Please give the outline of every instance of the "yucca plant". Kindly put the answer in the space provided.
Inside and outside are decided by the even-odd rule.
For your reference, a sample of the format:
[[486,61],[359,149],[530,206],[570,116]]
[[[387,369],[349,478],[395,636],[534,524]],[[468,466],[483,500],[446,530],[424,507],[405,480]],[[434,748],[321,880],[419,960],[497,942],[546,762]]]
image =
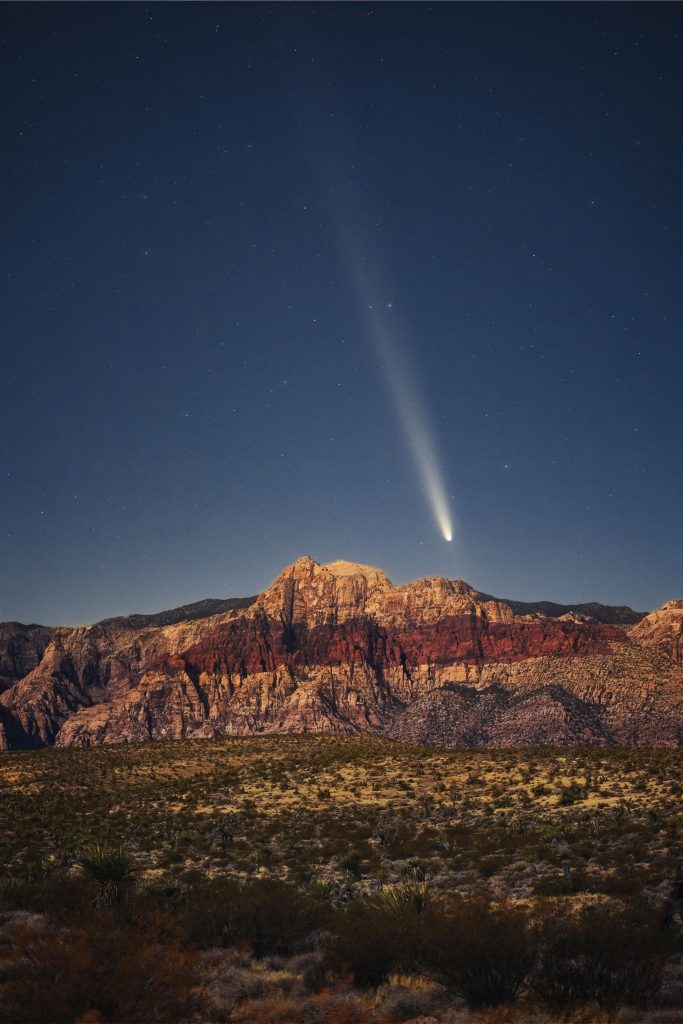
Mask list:
[[105,843],[95,843],[83,849],[78,857],[77,862],[85,873],[95,882],[98,888],[98,894],[95,902],[99,906],[112,906],[121,900],[130,881],[133,871],[133,863],[128,853],[121,847],[115,847]]
[[342,905],[348,898],[346,887],[335,880],[315,877],[310,880],[306,886],[302,887],[301,891],[312,900],[317,903],[334,907]]
[[428,865],[421,858],[413,857],[406,864],[401,867],[399,873],[403,882],[409,883],[414,882],[424,882],[428,881],[429,875],[429,870]]
[[410,910],[414,910],[420,913],[425,910],[432,900],[431,890],[428,883],[418,881],[400,885],[386,886],[367,897],[367,903],[375,909],[398,915]]

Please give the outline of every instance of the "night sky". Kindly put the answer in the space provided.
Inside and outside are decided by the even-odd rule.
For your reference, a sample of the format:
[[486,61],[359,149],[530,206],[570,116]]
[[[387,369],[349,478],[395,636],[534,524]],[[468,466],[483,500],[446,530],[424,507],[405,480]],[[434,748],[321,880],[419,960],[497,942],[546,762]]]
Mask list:
[[[647,610],[681,594],[681,21],[680,4],[117,5],[7,4],[2,10],[3,141],[2,619],[72,624],[128,612],[154,611],[206,597],[253,595],[300,554],[378,564],[399,584],[424,575],[459,576],[484,591],[516,599],[624,603]],[[416,464],[406,409],[419,415],[449,504],[454,540],[445,542]]]

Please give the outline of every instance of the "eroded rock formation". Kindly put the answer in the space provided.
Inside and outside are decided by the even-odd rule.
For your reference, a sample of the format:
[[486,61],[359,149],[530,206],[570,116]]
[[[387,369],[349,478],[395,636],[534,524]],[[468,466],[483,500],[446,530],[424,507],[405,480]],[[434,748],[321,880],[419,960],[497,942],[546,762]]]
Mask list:
[[660,609],[646,616],[638,623],[631,628],[629,632],[631,639],[640,644],[645,644],[656,649],[673,660],[677,664],[683,663],[683,600],[672,600],[663,605]]
[[344,562],[325,565],[301,557],[255,599],[201,603],[153,616],[131,616],[73,629],[6,624],[0,631],[3,691],[0,695],[0,748],[130,742],[152,739],[238,735],[254,732],[307,731],[385,735],[413,742],[504,746],[549,743],[631,743],[680,745],[683,734],[682,602],[671,602],[649,616],[599,605],[567,606],[510,602],[479,593],[463,581],[434,577],[396,588],[380,569]]

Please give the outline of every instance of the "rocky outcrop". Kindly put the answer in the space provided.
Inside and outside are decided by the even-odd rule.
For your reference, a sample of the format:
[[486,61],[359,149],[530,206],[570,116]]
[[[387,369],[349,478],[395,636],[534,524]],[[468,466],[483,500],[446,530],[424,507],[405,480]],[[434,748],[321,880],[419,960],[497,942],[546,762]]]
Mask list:
[[678,664],[683,663],[683,600],[673,600],[666,603],[659,609],[644,617],[630,629],[629,634],[632,640],[639,644],[652,647]]
[[28,626],[17,622],[0,623],[0,691],[5,689],[34,669],[41,661],[47,646],[54,632],[52,628],[33,624]]
[[683,606],[681,601],[643,618],[627,609],[600,609],[599,619],[586,613],[587,606],[550,606],[552,614],[482,594],[461,580],[433,577],[396,588],[380,569],[344,562],[322,565],[306,557],[286,568],[258,598],[226,602],[203,602],[156,616],[128,616],[81,628],[48,630],[29,641],[19,631],[43,628],[10,626],[2,663],[14,673],[0,699],[0,747],[84,745],[161,739],[301,731],[387,735],[413,742],[478,745],[512,745],[550,743],[636,743],[680,745],[683,732],[683,669],[670,625]]

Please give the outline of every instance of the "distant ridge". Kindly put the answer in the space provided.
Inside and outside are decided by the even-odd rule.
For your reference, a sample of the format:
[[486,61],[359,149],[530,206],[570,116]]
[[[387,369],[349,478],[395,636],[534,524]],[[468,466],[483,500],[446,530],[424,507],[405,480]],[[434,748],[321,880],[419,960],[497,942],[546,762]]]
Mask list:
[[502,601],[509,605],[515,614],[538,614],[551,618],[557,618],[570,613],[576,613],[588,616],[596,621],[604,623],[629,626],[639,622],[649,613],[636,611],[628,606],[610,606],[595,602],[572,604],[559,604],[547,601],[527,602],[497,598],[483,593],[479,595],[483,601]]
[[172,625],[182,621],[192,621],[212,616],[227,611],[246,609],[256,601],[257,595],[251,597],[222,599],[205,599],[189,604],[156,613],[144,614],[132,614],[125,616],[120,616],[99,620],[95,625],[104,626],[120,626],[136,629],[141,629],[153,626],[160,627]]

